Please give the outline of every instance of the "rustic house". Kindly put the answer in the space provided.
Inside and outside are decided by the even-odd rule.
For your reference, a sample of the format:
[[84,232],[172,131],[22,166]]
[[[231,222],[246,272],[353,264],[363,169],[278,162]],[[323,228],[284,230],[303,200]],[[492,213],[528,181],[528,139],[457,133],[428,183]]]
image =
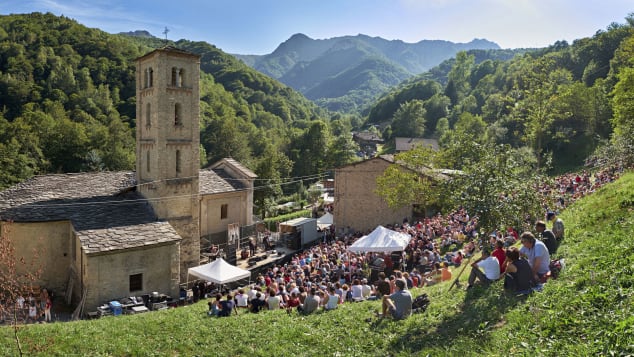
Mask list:
[[0,224],[14,244],[17,256],[27,256],[36,248],[41,248],[40,264],[44,269],[39,284],[67,297],[75,304],[82,302],[87,312],[110,300],[157,291],[178,297],[180,284],[186,281],[187,269],[200,264],[201,236],[227,237],[228,224],[252,225],[254,173],[229,157],[204,169],[199,169],[199,55],[165,46],[137,59],[137,94],[136,171],[84,173],[36,176],[0,193]]
[[353,231],[364,231],[374,229],[379,224],[401,223],[404,218],[411,219],[412,215],[412,207],[405,207],[395,210],[389,208],[387,202],[375,193],[376,187],[376,180],[393,161],[393,157],[389,155],[382,155],[335,169],[334,224],[338,233]]
[[[335,169],[334,224],[339,235],[359,231],[363,232],[375,229],[377,225],[400,224],[406,219],[411,222],[426,215],[428,210],[434,208],[429,206],[424,202],[414,202],[410,205],[396,209],[390,208],[385,200],[376,193],[377,184],[375,180],[391,165],[395,163],[393,155],[381,155],[373,158],[343,166]],[[417,170],[418,174],[430,177],[435,181],[445,180],[455,173],[450,170],[442,170],[426,169],[422,171]],[[401,165],[403,170],[411,170],[404,165]]]

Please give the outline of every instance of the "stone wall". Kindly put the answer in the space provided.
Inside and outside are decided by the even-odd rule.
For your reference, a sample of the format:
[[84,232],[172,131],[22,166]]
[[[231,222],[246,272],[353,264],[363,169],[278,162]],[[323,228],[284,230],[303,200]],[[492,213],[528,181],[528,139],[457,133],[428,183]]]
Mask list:
[[[134,249],[123,251],[115,251],[109,254],[83,256],[84,263],[82,274],[87,292],[84,312],[95,311],[97,307],[110,301],[130,296],[138,296],[156,291],[164,294],[168,294],[175,298],[179,296],[180,269],[179,265],[179,250],[181,246],[177,243],[167,245],[147,247],[143,249]],[[130,277],[134,274],[143,274],[143,289],[138,291],[130,291]]]
[[334,213],[334,222],[338,235],[349,228],[354,231],[362,231],[371,230],[380,225],[402,223],[404,218],[411,219],[412,211],[411,206],[394,210],[388,207],[387,202],[375,193],[377,177],[381,175],[391,163],[379,157],[348,165],[335,170],[335,190]]
[[[71,258],[73,251],[71,226],[69,221],[56,221],[58,222],[24,223],[12,223],[0,222],[2,229],[6,229],[7,234],[15,249],[15,258],[24,258],[27,264],[27,268],[18,264],[18,273],[23,274],[25,268],[32,271],[41,266],[42,271],[39,281],[33,283],[51,290],[58,296],[63,296],[69,279]],[[37,258],[33,253],[37,251]]]

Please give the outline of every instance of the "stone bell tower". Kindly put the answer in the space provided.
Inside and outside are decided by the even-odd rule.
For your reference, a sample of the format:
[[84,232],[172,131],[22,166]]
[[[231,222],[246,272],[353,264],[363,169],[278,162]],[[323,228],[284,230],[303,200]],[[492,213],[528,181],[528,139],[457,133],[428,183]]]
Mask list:
[[159,219],[168,221],[182,237],[180,249],[180,281],[186,281],[188,268],[199,265],[200,244],[199,217],[199,86],[200,56],[172,47],[163,47],[136,59],[136,171],[138,191],[148,199]]

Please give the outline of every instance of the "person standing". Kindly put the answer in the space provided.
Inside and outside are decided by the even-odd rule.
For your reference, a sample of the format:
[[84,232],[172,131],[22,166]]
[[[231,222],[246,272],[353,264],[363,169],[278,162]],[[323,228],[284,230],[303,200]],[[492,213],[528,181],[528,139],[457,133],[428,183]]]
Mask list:
[[28,311],[28,317],[29,321],[36,322],[38,317],[37,314],[37,307],[35,301],[33,301],[29,304]]
[[50,322],[52,321],[51,317],[51,313],[52,303],[50,296],[46,298],[44,310],[45,320],[46,322]]

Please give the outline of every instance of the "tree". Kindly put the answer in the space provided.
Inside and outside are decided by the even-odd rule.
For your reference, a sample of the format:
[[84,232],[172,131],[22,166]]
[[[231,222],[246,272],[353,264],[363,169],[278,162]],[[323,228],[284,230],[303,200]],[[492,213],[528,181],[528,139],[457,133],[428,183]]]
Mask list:
[[34,249],[31,253],[31,259],[19,256],[14,245],[9,236],[10,232],[11,223],[4,222],[0,222],[0,299],[3,303],[0,306],[0,315],[5,315],[10,314],[13,327],[14,327],[14,337],[20,356],[23,355],[22,348],[18,332],[18,327],[20,323],[17,306],[18,302],[18,298],[31,289],[34,282],[38,281],[42,273],[42,267],[39,260],[42,254],[41,250]]
[[400,105],[399,109],[395,112],[392,124],[392,133],[393,137],[422,137],[425,132],[425,118],[426,112],[423,101],[419,100],[412,100]]
[[543,164],[543,152],[553,133],[553,122],[567,115],[561,108],[558,92],[560,84],[568,84],[572,80],[569,72],[565,70],[553,70],[553,61],[543,58],[531,64],[523,79],[525,86],[521,88],[523,95],[516,105],[513,115],[522,118],[525,124],[525,132],[524,139],[534,151],[537,159],[538,168]]
[[[535,164],[533,157],[520,150],[515,150],[506,145],[482,145],[463,133],[455,134],[448,147],[437,152],[426,149],[419,148],[397,156],[397,164],[392,165],[384,174],[377,179],[377,193],[395,208],[414,203],[437,204],[444,211],[452,210],[459,206],[465,207],[470,214],[479,216],[479,225],[487,230],[497,229],[508,225],[519,226],[525,225],[527,217],[537,218],[541,202],[536,192],[537,183],[541,180],[539,173],[534,170]],[[440,168],[455,169],[441,174]]]
[[396,155],[395,159],[396,163],[388,167],[377,179],[377,186],[376,193],[385,199],[389,207],[394,209],[415,204],[424,204],[429,206],[438,204],[441,192],[437,187],[439,183],[434,180],[434,174],[430,162],[434,161],[434,153],[431,149],[419,146],[411,150]]
[[271,145],[268,145],[261,159],[257,164],[254,171],[258,175],[257,184],[254,190],[253,198],[256,205],[260,210],[261,218],[265,218],[270,209],[271,202],[274,202],[276,198],[282,195],[282,184],[283,178],[288,177],[292,169],[293,164],[291,160]]
[[346,135],[342,135],[337,137],[332,140],[328,149],[325,168],[334,168],[349,164],[357,160],[356,152],[359,152],[359,147],[350,134]]

